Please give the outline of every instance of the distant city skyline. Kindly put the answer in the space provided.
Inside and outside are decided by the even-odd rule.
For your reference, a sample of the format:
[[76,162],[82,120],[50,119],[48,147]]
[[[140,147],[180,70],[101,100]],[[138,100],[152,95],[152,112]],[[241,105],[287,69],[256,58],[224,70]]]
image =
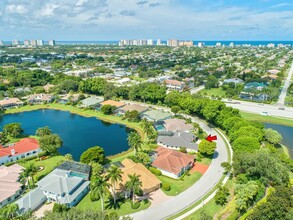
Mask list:
[[251,40],[293,40],[293,2],[276,0],[248,0],[244,1],[226,0],[121,0],[49,0],[45,1],[33,0],[28,1],[20,0],[0,0],[0,39],[5,41],[15,39],[54,39],[58,41],[67,41],[71,40],[90,41],[95,40],[100,41],[126,39],[169,39],[173,38],[185,40],[228,40],[232,41]]

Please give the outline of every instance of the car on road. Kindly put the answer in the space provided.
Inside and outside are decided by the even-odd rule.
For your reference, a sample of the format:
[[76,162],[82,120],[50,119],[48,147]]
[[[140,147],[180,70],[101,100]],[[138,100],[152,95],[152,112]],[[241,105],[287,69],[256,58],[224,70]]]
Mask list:
[[283,107],[281,107],[277,109],[281,110],[285,110],[285,108]]

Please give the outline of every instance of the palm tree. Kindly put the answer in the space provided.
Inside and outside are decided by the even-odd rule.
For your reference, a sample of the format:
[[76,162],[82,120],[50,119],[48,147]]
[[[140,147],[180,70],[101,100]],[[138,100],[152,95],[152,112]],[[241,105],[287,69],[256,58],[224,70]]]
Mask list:
[[134,204],[135,200],[134,200],[135,198],[135,192],[141,189],[142,183],[140,180],[140,175],[135,174],[131,175],[129,173],[128,178],[129,176],[129,181],[128,181],[125,183],[125,187],[132,192],[132,201]]
[[111,165],[111,166],[108,171],[108,174],[105,176],[110,180],[112,188],[112,189],[114,200],[114,204],[116,204],[116,184],[118,181],[122,181],[122,174],[123,174],[122,170],[118,167],[114,165]]
[[38,167],[33,163],[31,163],[26,166],[24,172],[23,170],[24,176],[29,177],[31,178],[32,182],[32,186],[34,186],[35,185],[34,178],[35,173],[38,171]]
[[14,203],[10,203],[12,204],[9,204],[5,207],[3,209],[1,214],[5,216],[8,219],[12,219],[17,216],[17,214],[19,210],[19,208],[17,204]]
[[137,132],[131,132],[129,135],[127,141],[128,139],[128,143],[134,150],[134,156],[136,156],[136,153],[141,146],[142,142],[141,137]]
[[147,136],[149,140],[149,136],[150,136],[152,135],[154,131],[153,127],[153,123],[149,121],[148,121],[145,119],[144,119],[141,121],[141,125],[142,129]]
[[104,209],[104,195],[106,191],[106,190],[109,186],[108,179],[104,176],[98,176],[96,179],[95,177],[91,184],[91,190],[96,190],[98,193],[101,200],[101,210],[103,213]]
[[73,161],[73,159],[72,155],[68,153],[68,155],[67,153],[64,157],[66,162],[67,161]]

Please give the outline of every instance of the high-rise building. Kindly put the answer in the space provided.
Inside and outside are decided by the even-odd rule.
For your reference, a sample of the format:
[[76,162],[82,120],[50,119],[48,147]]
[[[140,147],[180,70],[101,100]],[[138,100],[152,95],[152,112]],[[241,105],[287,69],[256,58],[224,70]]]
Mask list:
[[55,46],[56,44],[55,45],[55,40],[49,40],[48,42],[49,46]]
[[159,38],[157,41],[157,45],[160,46],[161,44],[161,40]]
[[147,41],[147,45],[151,45],[150,46],[154,45],[154,41],[152,39],[148,39]]
[[185,46],[189,47],[193,46],[193,41],[180,41],[179,44],[179,46]]
[[1,39],[0,41],[0,46],[3,46],[4,44],[4,43]]
[[271,43],[270,43],[266,46],[269,48],[274,48],[275,46],[275,44]]
[[37,40],[32,40],[30,41],[31,45],[32,46],[37,46]]
[[234,42],[231,42],[229,45],[229,47],[234,47],[235,46]]
[[13,46],[17,46],[20,45],[20,41],[18,40],[12,40],[12,44]]
[[30,46],[30,41],[28,40],[24,40],[24,46]]
[[179,45],[179,40],[175,39],[171,39],[167,40],[167,46],[176,47],[180,46]]
[[205,45],[205,43],[203,42],[198,42],[198,47],[204,47]]
[[43,46],[44,44],[43,40],[37,40],[37,45],[39,46]]
[[221,47],[223,45],[219,42],[217,42],[216,45],[216,47]]

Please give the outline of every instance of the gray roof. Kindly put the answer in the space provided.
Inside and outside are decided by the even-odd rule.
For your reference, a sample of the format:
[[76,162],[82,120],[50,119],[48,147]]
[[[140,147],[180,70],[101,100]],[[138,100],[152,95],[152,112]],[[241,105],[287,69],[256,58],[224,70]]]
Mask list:
[[88,178],[90,174],[90,169],[92,168],[88,165],[72,161],[66,161],[64,162],[56,168],[63,170],[68,171],[80,172],[78,173],[86,174]]
[[142,114],[143,119],[144,118],[147,118],[148,120],[157,121],[162,121],[164,120],[172,117],[172,114],[167,112],[165,112],[158,110],[149,110],[151,111],[147,111]]
[[73,200],[77,198],[79,194],[89,186],[90,182],[91,181],[86,181],[82,183],[83,184],[79,186],[77,190],[76,190],[71,194],[67,194],[63,197],[61,198],[60,203],[65,204],[70,204]]
[[70,173],[70,171],[60,170],[61,169],[56,169],[53,171],[36,184],[44,191],[50,192],[56,194],[61,195],[64,193],[68,194],[72,192],[83,180],[83,178],[78,177],[74,176],[68,177]]
[[36,189],[34,189],[25,195],[15,202],[18,205],[21,212],[26,212],[30,210],[33,210],[40,206],[46,199],[46,197],[43,192],[38,186]]
[[195,144],[196,137],[194,134],[186,132],[176,132],[172,134],[174,135],[159,135],[157,139],[157,143],[160,144],[162,144],[168,147],[186,147],[187,149],[198,150],[198,146],[196,142]]
[[86,106],[93,106],[99,104],[99,103],[104,101],[104,99],[102,98],[92,97],[88,97],[90,98],[87,98],[81,101],[82,104]]

